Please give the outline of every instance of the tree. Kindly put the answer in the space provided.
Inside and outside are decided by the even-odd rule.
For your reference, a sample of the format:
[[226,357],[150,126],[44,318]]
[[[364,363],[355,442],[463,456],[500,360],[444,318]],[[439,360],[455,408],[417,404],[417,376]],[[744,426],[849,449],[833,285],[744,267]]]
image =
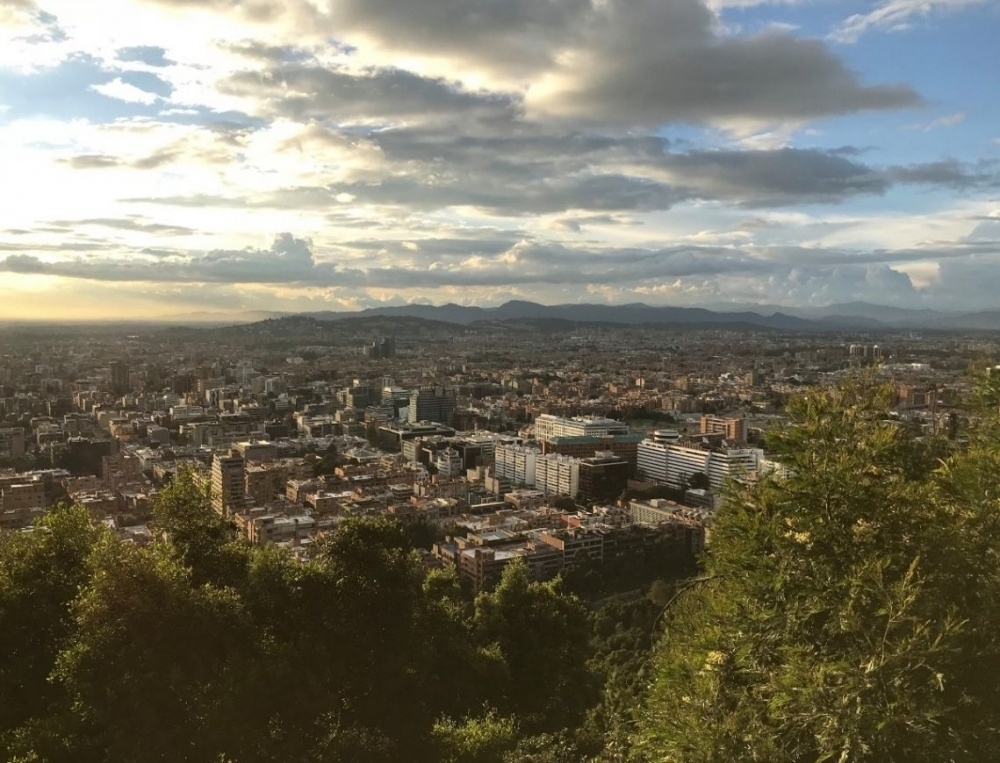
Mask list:
[[207,585],[194,586],[190,570],[184,567],[173,548],[165,543],[142,547],[123,543],[108,534],[96,543],[88,559],[90,579],[74,603],[75,634],[59,656],[53,678],[70,693],[74,714],[87,739],[97,742],[108,760],[150,761],[161,760],[196,761],[213,760],[226,753],[241,753],[241,741],[250,737],[239,712],[244,667],[254,663],[254,638],[235,591]]
[[995,443],[951,458],[940,469],[938,442],[919,439],[886,418],[891,390],[856,380],[833,392],[810,391],[790,404],[793,423],[768,440],[793,475],[783,480],[770,475],[732,492],[717,517],[705,572],[671,603],[637,748],[646,759],[676,761],[893,761],[992,760],[1000,743],[1000,697],[994,681],[983,678],[1000,670],[1000,649],[990,624],[1000,617],[1000,562],[994,550],[1000,546],[999,458]]
[[475,626],[481,645],[494,644],[503,658],[508,676],[501,709],[517,715],[527,733],[552,732],[576,724],[596,699],[596,686],[585,659],[589,636],[589,626],[586,609],[576,597],[563,593],[559,578],[543,583],[532,581],[526,562],[519,558],[507,565],[495,590],[478,594],[475,603]]
[[184,563],[192,569],[195,583],[211,582],[220,585],[233,585],[244,575],[249,551],[247,546],[235,541],[235,528],[232,523],[216,513],[210,505],[208,493],[197,485],[194,474],[186,469],[180,471],[169,484],[156,495],[153,506],[153,524],[178,550]]
[[697,471],[691,474],[688,479],[688,487],[692,489],[697,489],[706,490],[710,488],[710,482],[707,474],[703,472]]
[[0,654],[0,750],[6,760],[33,750],[50,754],[60,747],[65,753],[66,729],[59,721],[68,700],[62,686],[48,680],[60,653],[73,636],[72,604],[80,588],[86,584],[90,576],[87,560],[93,545],[102,534],[82,507],[58,507],[43,518],[33,532],[0,534],[0,633],[4,642]]

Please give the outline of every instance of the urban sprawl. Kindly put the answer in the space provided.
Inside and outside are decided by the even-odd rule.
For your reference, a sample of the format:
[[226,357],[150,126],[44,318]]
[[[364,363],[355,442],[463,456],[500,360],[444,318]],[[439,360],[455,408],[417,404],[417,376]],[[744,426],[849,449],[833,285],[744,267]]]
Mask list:
[[710,538],[713,514],[728,483],[783,468],[766,450],[766,431],[784,423],[787,397],[807,386],[834,386],[848,373],[869,373],[893,385],[899,424],[926,433],[958,432],[957,400],[969,390],[969,366],[995,353],[996,343],[978,336],[912,333],[784,335],[772,332],[673,330],[664,327],[548,326],[527,322],[472,327],[409,319],[341,322],[288,318],[232,327],[8,327],[0,336],[0,531],[27,531],[58,502],[78,503],[128,541],[149,542],[152,498],[164,485],[184,473],[205,491],[212,509],[230,519],[244,539],[308,556],[311,542],[347,517],[388,516],[428,530],[427,565],[450,565],[477,590],[496,580],[510,560],[521,557],[541,580],[585,562],[601,565],[656,542],[683,555],[697,552]]

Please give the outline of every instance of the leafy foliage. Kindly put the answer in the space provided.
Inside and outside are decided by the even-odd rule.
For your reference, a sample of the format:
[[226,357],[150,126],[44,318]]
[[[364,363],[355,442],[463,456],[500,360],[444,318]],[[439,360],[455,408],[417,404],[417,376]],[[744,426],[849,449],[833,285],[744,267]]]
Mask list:
[[993,444],[952,456],[937,469],[938,442],[915,439],[909,431],[887,420],[888,390],[856,382],[832,394],[811,391],[790,408],[796,423],[769,440],[794,475],[786,480],[766,479],[733,493],[715,526],[706,582],[678,598],[658,652],[656,675],[646,710],[640,749],[650,761],[924,761],[993,759],[1000,743],[1000,694],[984,677],[1000,667],[997,639],[982,623],[996,622],[1000,572],[995,551],[999,540],[995,481],[985,493],[981,477],[996,478],[997,448]]

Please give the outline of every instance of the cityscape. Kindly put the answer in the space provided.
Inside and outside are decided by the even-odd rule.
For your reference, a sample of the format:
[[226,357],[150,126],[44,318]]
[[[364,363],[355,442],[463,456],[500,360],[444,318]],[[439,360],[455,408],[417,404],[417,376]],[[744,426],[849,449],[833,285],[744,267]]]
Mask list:
[[4,0],[0,5],[0,762],[19,763],[993,763],[1000,758],[1000,282],[1000,1],[986,0]]
[[[766,451],[767,431],[790,423],[784,409],[789,397],[808,387],[834,388],[846,376],[866,372],[894,387],[893,416],[918,433],[957,436],[965,420],[960,401],[971,392],[971,370],[1000,351],[993,335],[902,331],[880,335],[836,332],[817,334],[578,324],[568,329],[525,321],[462,326],[411,318],[363,318],[328,322],[290,317],[240,325],[185,329],[172,327],[6,328],[5,343],[22,350],[1,357],[3,426],[0,430],[2,528],[26,529],[61,499],[86,506],[94,519],[137,541],[152,538],[147,524],[156,492],[179,472],[190,471],[209,494],[214,511],[233,520],[244,539],[308,554],[309,541],[347,517],[388,516],[433,528],[495,533],[479,555],[528,558],[546,531],[607,532],[631,525],[684,526],[689,549],[700,547],[729,481],[783,469]],[[434,553],[465,571],[454,545],[437,545]],[[560,570],[541,560],[533,570],[543,579]],[[622,500],[651,490],[669,493],[670,498]],[[483,573],[469,573],[478,587]]]

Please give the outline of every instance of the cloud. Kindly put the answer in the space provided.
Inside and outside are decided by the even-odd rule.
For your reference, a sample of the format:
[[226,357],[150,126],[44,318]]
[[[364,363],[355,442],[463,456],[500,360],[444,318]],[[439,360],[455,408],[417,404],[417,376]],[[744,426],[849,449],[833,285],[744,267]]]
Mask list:
[[838,203],[855,196],[885,193],[891,182],[883,173],[850,158],[843,150],[832,152],[788,148],[768,151],[716,150],[671,151],[668,141],[654,136],[619,136],[557,131],[543,124],[520,122],[504,125],[459,125],[452,130],[432,125],[365,131],[335,130],[315,124],[283,135],[274,148],[285,156],[309,156],[312,168],[336,165],[336,171],[315,174],[322,184],[301,183],[254,194],[208,196],[140,198],[170,205],[250,206],[293,210],[330,208],[340,203],[430,211],[450,208],[479,209],[495,215],[520,216],[581,211],[610,213],[667,210],[682,202],[697,199],[719,201],[753,208],[811,203]]
[[592,15],[592,0],[511,0],[471,3],[464,0],[338,0],[324,4],[328,29],[358,33],[374,39],[386,47],[429,57],[450,57],[467,60],[517,74],[523,74],[553,65],[560,49],[580,34]]
[[161,98],[157,94],[149,92],[126,82],[120,77],[104,84],[92,85],[91,89],[107,97],[131,103],[150,105],[156,102]]
[[888,268],[894,264],[973,258],[992,251],[996,241],[899,250],[854,251],[783,246],[779,247],[678,245],[657,248],[573,246],[561,242],[514,238],[501,233],[485,238],[442,238],[343,241],[317,256],[308,242],[286,233],[277,237],[270,249],[214,250],[202,253],[173,250],[153,253],[153,259],[104,253],[77,259],[50,260],[22,252],[0,260],[0,271],[114,282],[213,283],[246,284],[299,284],[328,287],[413,289],[420,288],[524,286],[543,284],[637,284],[652,280],[737,276],[756,278],[779,278],[798,267],[808,272],[858,268]]
[[833,31],[831,38],[839,42],[852,43],[870,31],[893,32],[905,31],[911,28],[915,18],[924,18],[940,12],[954,12],[960,9],[988,3],[992,0],[886,0],[870,11],[850,16]]
[[[533,118],[588,120],[596,124],[656,126],[671,123],[770,125],[866,111],[909,107],[921,102],[916,92],[904,85],[864,85],[821,41],[799,38],[789,31],[773,28],[753,36],[721,34],[715,14],[700,0],[494,0],[485,3],[462,0],[342,0],[322,2],[291,0],[285,5],[261,3],[261,18],[295,18],[306,32],[301,44],[331,36],[360,50],[351,60],[368,62],[410,60],[410,71],[427,76],[461,76],[467,83],[484,82],[495,92],[520,95]],[[263,85],[270,101],[283,101],[283,113],[309,114],[313,99],[330,91],[324,108],[329,110],[341,93],[349,103],[366,103],[364,93],[352,90],[363,83],[339,78],[335,72],[294,68],[266,73]],[[228,89],[244,93],[261,83],[249,72],[228,83]],[[282,46],[255,47],[248,51],[273,62],[282,59]],[[216,0],[211,7],[245,18],[245,4]],[[193,2],[161,0],[168,5],[193,8]],[[278,97],[287,82],[287,97]],[[381,85],[377,77],[368,86]]]
[[966,120],[966,113],[963,111],[958,111],[949,115],[942,116],[925,123],[917,123],[904,126],[905,130],[917,130],[927,132],[938,129],[956,126]]
[[981,188],[1000,188],[1000,163],[996,162],[983,161],[971,166],[952,159],[890,168],[886,173],[894,182],[952,188],[959,191]]
[[780,206],[807,203],[835,203],[857,195],[885,193],[890,183],[876,170],[835,153],[812,150],[785,148],[773,151],[699,151],[665,157],[665,163],[679,183],[686,178],[699,197],[731,201],[746,207]]
[[74,169],[103,169],[119,167],[123,163],[119,158],[106,155],[87,154],[74,156],[65,161]]
[[50,225],[71,230],[87,227],[96,227],[172,236],[194,234],[195,230],[189,227],[151,222],[133,217],[134,218],[98,218],[71,220],[60,220],[52,221]]
[[918,96],[905,85],[864,86],[821,41],[798,38],[786,32],[772,31],[749,37],[720,37],[714,31],[714,15],[704,6],[692,0],[665,3],[658,0],[610,0],[597,6],[587,32],[576,46],[562,55],[558,66],[528,91],[528,111],[599,122],[657,125],[673,122],[766,125],[863,111],[907,107],[919,102]]
[[298,120],[325,119],[347,122],[375,124],[386,121],[419,119],[424,121],[448,116],[510,118],[516,109],[513,99],[503,94],[470,92],[457,83],[438,78],[424,77],[401,69],[371,68],[355,71],[344,68],[330,68],[308,63],[288,63],[274,66],[263,71],[249,70],[237,73],[220,83],[219,88],[224,94],[244,97],[260,104],[260,111],[267,116],[280,116]]

